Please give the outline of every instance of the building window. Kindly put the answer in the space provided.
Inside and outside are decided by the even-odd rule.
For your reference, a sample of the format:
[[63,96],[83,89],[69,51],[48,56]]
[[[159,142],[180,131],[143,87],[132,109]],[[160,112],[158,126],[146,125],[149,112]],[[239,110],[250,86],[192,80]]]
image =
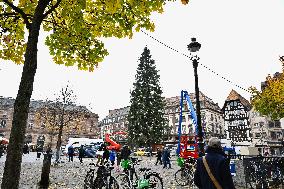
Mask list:
[[5,128],[6,126],[6,120],[4,119],[5,120],[0,120],[0,128]]
[[211,116],[210,120],[213,121],[214,117],[213,119],[213,114],[211,114]]
[[186,120],[185,116],[182,116],[182,122],[186,122]]

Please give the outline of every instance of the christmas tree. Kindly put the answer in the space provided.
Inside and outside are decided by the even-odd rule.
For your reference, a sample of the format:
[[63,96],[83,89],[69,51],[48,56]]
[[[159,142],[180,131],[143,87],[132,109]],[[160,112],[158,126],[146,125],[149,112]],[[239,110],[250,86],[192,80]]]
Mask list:
[[163,139],[166,129],[167,131],[166,120],[164,117],[164,110],[165,104],[164,99],[162,96],[162,90],[160,86],[158,71],[156,70],[155,61],[151,59],[150,50],[146,47],[145,47],[141,57],[139,58],[140,62],[138,66],[134,84],[133,85],[134,90],[130,92],[131,96],[130,103],[130,110],[128,116],[128,141],[131,146],[149,146],[155,143],[160,143]]

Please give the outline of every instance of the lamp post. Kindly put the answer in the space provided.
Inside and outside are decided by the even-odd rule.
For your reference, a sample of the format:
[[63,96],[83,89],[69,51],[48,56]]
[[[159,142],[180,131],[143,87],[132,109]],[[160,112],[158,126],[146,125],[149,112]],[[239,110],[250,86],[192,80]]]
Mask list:
[[[203,134],[201,121],[200,104],[199,96],[198,77],[197,69],[198,65],[198,61],[200,58],[196,55],[194,56],[192,56],[191,59],[193,64],[195,81],[195,89],[196,105],[197,123],[197,140],[199,152],[199,157],[203,156],[205,154],[204,151]],[[201,49],[201,44],[196,41],[196,38],[191,38],[191,43],[187,46],[189,51],[192,53],[199,51],[200,47]]]

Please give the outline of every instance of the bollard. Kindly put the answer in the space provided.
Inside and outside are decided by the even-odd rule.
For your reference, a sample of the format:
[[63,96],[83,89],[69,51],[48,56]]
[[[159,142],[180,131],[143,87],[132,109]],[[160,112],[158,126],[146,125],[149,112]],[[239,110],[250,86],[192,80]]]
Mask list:
[[47,189],[49,185],[49,177],[51,162],[52,153],[45,153],[44,156],[43,164],[42,168],[41,179],[39,184],[41,189]]

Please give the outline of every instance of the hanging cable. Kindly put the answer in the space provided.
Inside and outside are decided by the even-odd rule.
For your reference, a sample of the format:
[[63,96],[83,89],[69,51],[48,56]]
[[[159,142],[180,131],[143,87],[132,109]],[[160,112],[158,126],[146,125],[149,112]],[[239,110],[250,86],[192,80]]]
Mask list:
[[[142,30],[140,31],[157,42],[170,49],[188,58],[192,60],[192,57],[190,53],[190,56],[181,52],[178,50],[170,46],[159,40]],[[210,68],[203,64],[199,62],[199,64],[217,76],[228,82],[233,85],[249,93],[252,93],[243,87],[241,87],[241,86],[234,83],[230,80],[222,76]]]

